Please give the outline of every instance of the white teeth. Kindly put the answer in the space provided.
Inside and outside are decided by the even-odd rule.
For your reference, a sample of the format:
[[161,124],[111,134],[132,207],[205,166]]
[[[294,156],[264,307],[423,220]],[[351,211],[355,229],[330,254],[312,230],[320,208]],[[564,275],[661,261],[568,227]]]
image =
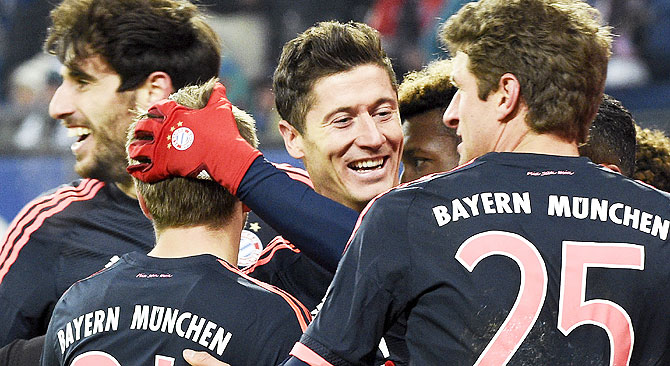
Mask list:
[[79,137],[81,136],[90,134],[92,132],[91,129],[83,127],[71,127],[73,128],[68,128],[68,136],[72,137],[75,136]]
[[378,158],[380,159],[363,160],[352,163],[351,162],[351,167],[355,169],[366,169],[375,168],[382,165],[384,160],[383,158]]

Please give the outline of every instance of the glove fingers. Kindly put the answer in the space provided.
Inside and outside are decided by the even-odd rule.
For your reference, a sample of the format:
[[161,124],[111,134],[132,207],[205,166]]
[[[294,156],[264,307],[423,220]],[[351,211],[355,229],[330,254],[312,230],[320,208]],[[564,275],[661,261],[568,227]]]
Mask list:
[[153,141],[147,140],[135,140],[128,145],[128,155],[131,159],[138,160],[149,160],[152,155],[153,151]]
[[163,117],[170,115],[174,110],[179,109],[189,109],[185,107],[178,104],[174,101],[166,99],[164,99],[154,104],[148,111],[149,115],[154,115],[158,116]]
[[135,138],[152,137],[152,139],[156,132],[160,131],[162,126],[163,118],[145,118],[147,119],[142,119],[137,122],[135,128],[135,132],[134,134]]
[[136,163],[138,164],[133,164],[129,165],[126,169],[126,171],[134,177],[142,181],[145,181],[145,176],[144,172],[148,170],[149,169],[151,164],[147,163]]

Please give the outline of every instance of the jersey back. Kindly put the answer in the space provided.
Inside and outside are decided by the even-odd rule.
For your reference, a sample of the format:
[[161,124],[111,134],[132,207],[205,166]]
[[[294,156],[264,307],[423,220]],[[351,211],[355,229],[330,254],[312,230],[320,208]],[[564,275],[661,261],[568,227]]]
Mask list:
[[323,308],[300,342],[334,364],[340,360],[353,363],[368,360],[377,338],[400,317],[407,323],[406,338],[412,365],[491,365],[633,365],[668,364],[670,341],[670,318],[666,313],[670,303],[670,247],[667,242],[670,226],[670,199],[667,194],[591,163],[588,159],[512,153],[490,153],[453,172],[438,174],[398,188],[378,198],[366,211],[346,252]]
[[152,258],[140,253],[129,253],[113,266],[73,285],[57,303],[47,334],[42,365],[73,365],[77,366],[96,365],[187,365],[181,355],[183,349],[206,351],[222,361],[235,365],[273,365],[283,360],[310,320],[307,310],[289,295],[271,286],[250,278],[222,260],[210,255],[203,255],[174,259]]

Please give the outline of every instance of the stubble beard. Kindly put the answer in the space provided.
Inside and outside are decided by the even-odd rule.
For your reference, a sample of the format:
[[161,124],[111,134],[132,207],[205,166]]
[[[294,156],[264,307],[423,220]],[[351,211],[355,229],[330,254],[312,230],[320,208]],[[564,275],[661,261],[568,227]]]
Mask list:
[[[103,125],[108,127],[93,131],[93,135],[88,138],[95,138],[95,149],[92,161],[88,164],[83,164],[79,162],[75,165],[75,170],[77,174],[84,178],[89,178],[96,179],[107,182],[112,182],[124,185],[132,184],[131,176],[126,172],[127,162],[127,158],[125,144],[127,135],[126,131],[131,122],[132,117],[128,110],[135,107],[135,99],[134,94],[125,107],[119,110],[119,112],[109,117]],[[121,124],[124,128],[118,128]]]

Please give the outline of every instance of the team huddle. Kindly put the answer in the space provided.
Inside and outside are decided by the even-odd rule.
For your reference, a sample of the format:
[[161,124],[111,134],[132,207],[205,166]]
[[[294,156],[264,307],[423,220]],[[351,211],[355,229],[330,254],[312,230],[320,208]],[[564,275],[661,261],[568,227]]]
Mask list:
[[[670,242],[670,194],[632,179],[635,148],[635,125],[626,108],[603,92],[613,37],[596,10],[582,0],[481,0],[467,4],[443,23],[439,35],[450,56],[398,80],[377,31],[362,23],[329,21],[315,24],[284,45],[272,82],[279,128],[287,153],[303,162],[306,171],[268,162],[259,149],[254,118],[228,101],[226,88],[217,78],[221,57],[220,40],[198,8],[186,0],[65,0],[52,11],[45,50],[61,60],[63,81],[50,101],[50,114],[79,136],[72,146],[80,179],[49,192],[29,203],[8,227],[0,252],[0,364],[53,366],[60,365],[287,365],[670,365]],[[242,235],[250,210],[279,233],[250,264],[240,259]]]

